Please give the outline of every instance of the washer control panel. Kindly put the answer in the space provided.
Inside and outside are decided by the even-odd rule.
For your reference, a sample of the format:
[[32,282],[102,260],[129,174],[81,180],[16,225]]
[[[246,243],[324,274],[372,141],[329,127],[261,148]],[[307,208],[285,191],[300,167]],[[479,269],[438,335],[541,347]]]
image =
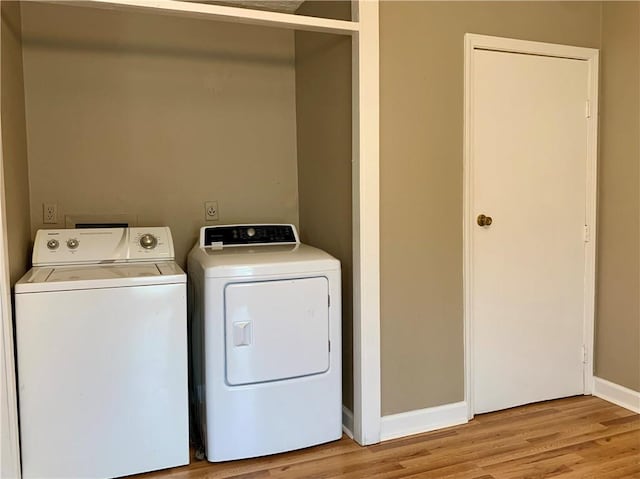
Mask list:
[[201,228],[200,247],[224,246],[246,246],[263,245],[286,244],[295,244],[299,243],[299,238],[295,226],[290,224],[261,224],[257,225],[241,225],[209,226]]
[[36,235],[33,251],[32,260],[34,266],[64,264],[82,264],[139,261],[166,260],[174,260],[174,251],[171,233],[169,227],[136,227],[134,228],[90,228],[39,230]]

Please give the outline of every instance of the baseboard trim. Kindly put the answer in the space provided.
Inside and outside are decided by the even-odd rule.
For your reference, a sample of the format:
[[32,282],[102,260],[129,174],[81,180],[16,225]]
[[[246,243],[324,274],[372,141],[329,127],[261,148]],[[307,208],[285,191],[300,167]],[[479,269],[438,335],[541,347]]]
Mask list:
[[468,422],[468,412],[467,403],[463,401],[444,405],[385,416],[381,420],[381,441],[412,435],[435,430],[456,425],[464,424]]
[[640,414],[640,392],[636,391],[630,389],[598,377],[593,377],[593,395],[636,413]]
[[342,410],[342,422],[343,426],[342,427],[343,431],[349,438],[353,439],[354,437],[353,430],[354,420],[352,411],[343,405]]

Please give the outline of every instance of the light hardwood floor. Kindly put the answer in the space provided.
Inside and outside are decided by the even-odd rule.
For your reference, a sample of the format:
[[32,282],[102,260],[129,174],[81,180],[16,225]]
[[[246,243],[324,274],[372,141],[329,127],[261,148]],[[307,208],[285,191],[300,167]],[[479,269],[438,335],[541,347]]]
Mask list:
[[471,479],[578,478],[609,479],[640,478],[640,416],[595,397],[581,396],[530,405],[478,416],[468,424],[382,443],[362,448],[346,437],[336,442],[289,453],[254,459],[215,464],[195,460],[188,466],[131,477],[138,479],[297,478],[352,478],[391,479],[396,478]]

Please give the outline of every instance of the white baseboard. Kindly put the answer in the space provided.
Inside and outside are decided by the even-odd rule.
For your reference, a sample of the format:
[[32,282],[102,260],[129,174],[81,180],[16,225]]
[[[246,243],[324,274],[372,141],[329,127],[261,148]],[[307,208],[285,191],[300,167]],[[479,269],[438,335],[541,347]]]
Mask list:
[[381,422],[381,441],[435,430],[456,425],[464,424],[468,422],[468,410],[466,402],[458,402],[435,407],[395,414],[382,417]]
[[634,412],[640,414],[640,392],[629,389],[598,377],[594,377],[593,388],[593,395]]
[[343,428],[342,426],[343,431],[349,438],[353,439],[354,435],[353,434],[354,420],[352,411],[347,408],[347,407],[343,405],[342,410],[342,420]]

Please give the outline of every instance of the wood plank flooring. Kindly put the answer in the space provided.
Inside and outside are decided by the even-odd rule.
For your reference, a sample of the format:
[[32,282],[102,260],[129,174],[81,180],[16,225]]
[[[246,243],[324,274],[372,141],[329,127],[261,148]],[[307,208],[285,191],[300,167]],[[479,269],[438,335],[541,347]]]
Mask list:
[[468,424],[390,441],[363,448],[344,436],[340,441],[298,451],[260,458],[216,464],[193,460],[188,466],[131,477],[138,479],[193,479],[306,478],[325,479],[334,478],[357,479],[361,478],[382,479],[410,478],[439,479],[532,479],[537,478],[588,479],[623,479],[640,478],[640,416],[595,397],[581,396],[525,406],[478,416]]

